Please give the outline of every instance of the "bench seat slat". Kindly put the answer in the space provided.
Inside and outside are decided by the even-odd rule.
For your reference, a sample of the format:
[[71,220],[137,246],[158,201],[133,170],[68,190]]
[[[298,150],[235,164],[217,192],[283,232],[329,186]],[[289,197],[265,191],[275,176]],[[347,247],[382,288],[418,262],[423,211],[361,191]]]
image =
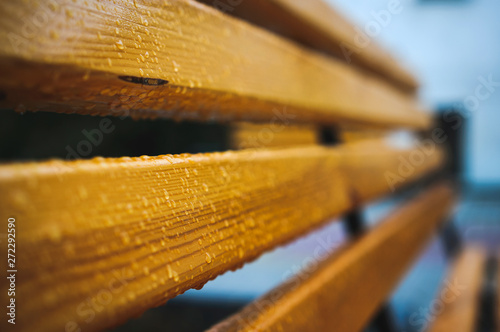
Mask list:
[[[402,158],[407,160],[412,153],[422,153],[419,148],[401,149],[388,145],[384,139],[342,145],[334,148],[315,146],[191,155],[88,160],[67,162],[55,161],[0,166],[0,218],[14,217],[18,220],[19,264],[22,268],[24,278],[19,281],[20,315],[31,319],[18,322],[29,330],[34,325],[39,332],[63,329],[66,322],[75,322],[87,331],[113,326],[147,309],[158,305],[190,288],[197,288],[218,275],[254,259],[265,251],[298,237],[357,205],[391,191],[385,172],[398,173]],[[77,308],[89,298],[95,298],[101,290],[108,290],[110,286],[121,290],[113,293],[113,301],[90,321]],[[443,153],[437,148],[397,185],[407,184],[439,167],[443,160]],[[127,284],[122,288],[116,281],[124,278]]]
[[[208,5],[211,5],[228,14],[238,17],[288,38],[313,49],[338,57],[350,65],[357,66],[379,75],[385,79],[389,80],[398,88],[414,92],[418,86],[418,81],[389,54],[377,45],[376,41],[370,38],[366,33],[363,26],[355,27],[327,3],[323,0],[275,0],[229,1],[198,0]],[[387,15],[398,15],[402,7],[398,6],[390,12],[386,10]]]
[[230,139],[232,149],[244,149],[270,147],[286,147],[303,145],[318,144],[320,139],[319,130],[313,126],[295,126],[291,125],[287,126],[276,124],[271,125],[267,124],[238,123],[231,126]]
[[471,246],[467,246],[454,264],[443,286],[442,290],[438,293],[439,297],[437,300],[441,305],[441,311],[436,313],[435,319],[431,325],[429,331],[434,332],[457,331],[469,332],[476,331],[476,327],[480,303],[480,297],[486,270],[485,267],[487,255],[483,248]]
[[[359,71],[335,59],[312,52],[264,30],[252,26],[193,0],[133,1],[62,0],[55,3],[33,1],[1,1],[0,6],[0,80],[0,90],[5,97],[0,107],[16,107],[19,111],[38,110],[87,114],[143,117],[161,117],[198,120],[202,119],[268,121],[277,120],[286,124],[291,121],[330,124],[344,121],[382,126],[402,126],[410,128],[428,128],[432,118],[417,101],[415,96],[403,93],[383,80]],[[26,23],[35,21],[44,12],[47,22],[33,30],[21,29]],[[32,31],[29,36],[23,36],[23,31]]]

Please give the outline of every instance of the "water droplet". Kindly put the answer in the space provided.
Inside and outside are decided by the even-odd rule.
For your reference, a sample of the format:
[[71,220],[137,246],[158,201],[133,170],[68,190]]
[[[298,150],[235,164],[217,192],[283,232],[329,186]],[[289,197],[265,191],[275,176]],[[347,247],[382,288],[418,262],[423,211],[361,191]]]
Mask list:
[[167,265],[167,268],[168,278],[171,279],[173,278],[173,271],[170,265]]
[[212,258],[208,252],[206,252],[206,256],[205,259],[208,264],[210,264],[212,262]]
[[52,30],[50,32],[50,37],[55,40],[57,40],[59,38],[59,34],[56,31]]
[[118,40],[115,44],[118,49],[120,50],[124,50],[124,48],[125,48],[123,43],[122,40]]
[[251,217],[249,217],[245,219],[245,222],[247,226],[251,228],[255,227],[255,220]]
[[48,4],[49,8],[53,11],[56,11],[59,7],[59,5],[55,2],[51,2]]
[[178,72],[179,71],[179,67],[181,67],[174,61],[172,61],[173,66],[174,68],[174,72]]
[[128,233],[126,232],[122,232],[121,235],[122,243],[125,245],[129,243],[130,243],[130,238]]

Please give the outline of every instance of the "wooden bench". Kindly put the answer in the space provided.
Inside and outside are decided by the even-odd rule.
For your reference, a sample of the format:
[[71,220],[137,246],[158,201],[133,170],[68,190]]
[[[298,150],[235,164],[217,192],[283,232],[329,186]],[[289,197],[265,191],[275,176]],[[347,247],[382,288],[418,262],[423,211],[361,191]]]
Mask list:
[[[395,286],[441,224],[448,220],[455,200],[456,183],[443,179],[442,171],[447,159],[443,129],[433,127],[433,118],[416,98],[417,81],[373,42],[360,49],[356,42],[357,30],[321,1],[268,0],[232,2],[223,6],[221,1],[168,0],[164,1],[57,0],[51,1],[4,1],[0,3],[0,75],[1,107],[25,111],[44,111],[90,115],[220,122],[230,126],[232,151],[192,154],[11,163],[0,166],[0,219],[15,218],[18,317],[16,331],[98,331],[118,325],[193,288],[201,288],[207,281],[236,268],[343,215],[354,239],[315,268],[289,280],[236,315],[214,327],[212,331],[294,331],[361,330],[380,309]],[[372,230],[365,230],[358,214],[364,204],[397,192],[403,187],[414,188],[414,196]],[[407,129],[420,137],[417,144],[396,144],[387,137],[393,130]],[[2,299],[8,301],[6,289],[6,279],[1,279]],[[2,332],[12,326],[1,320]]]

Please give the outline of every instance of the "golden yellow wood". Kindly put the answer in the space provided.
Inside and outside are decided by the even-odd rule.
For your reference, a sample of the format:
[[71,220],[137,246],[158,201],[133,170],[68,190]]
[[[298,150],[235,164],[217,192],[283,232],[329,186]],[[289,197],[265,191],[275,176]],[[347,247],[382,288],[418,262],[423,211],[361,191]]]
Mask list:
[[393,133],[392,131],[384,130],[380,128],[351,128],[349,125],[345,128],[341,128],[338,132],[339,137],[342,142],[351,142],[370,139],[379,139],[385,137],[389,139],[391,133]]
[[[28,331],[53,331],[77,324],[86,332],[114,326],[191,288],[197,288],[218,275],[254,259],[264,252],[301,235],[353,207],[390,191],[384,172],[398,172],[402,158],[407,159],[419,149],[401,150],[387,145],[384,141],[369,141],[332,148],[316,146],[207,154],[111,159],[98,158],[86,161],[55,161],[0,166],[0,219],[15,217],[17,222],[19,279],[18,283],[19,317],[30,317],[18,321],[17,329]],[[439,167],[443,159],[442,151],[436,150],[398,185],[407,184]]]
[[[238,17],[288,38],[313,49],[332,55],[353,66],[358,66],[391,81],[398,88],[414,92],[418,86],[416,79],[404,68],[400,65],[386,52],[378,46],[374,38],[369,35],[373,32],[366,30],[366,24],[373,29],[385,27],[374,18],[364,25],[354,26],[347,21],[328,4],[321,0],[258,0],[246,1],[242,0],[228,1],[201,0],[200,2],[210,5],[228,14]],[[384,20],[389,23],[399,15],[403,7],[396,3],[395,7],[381,9]]]
[[284,39],[223,14],[193,0],[140,1],[82,0],[41,1],[0,1],[0,89],[5,97],[0,107],[16,107],[19,111],[35,110],[104,115],[130,115],[136,117],[165,117],[181,119],[203,119],[264,121],[334,123],[341,121],[356,122],[388,126],[403,126],[415,128],[424,128],[430,126],[430,117],[416,101],[414,97],[403,93],[382,80],[360,72],[336,60],[304,49]]
[[210,332],[261,331],[301,331],[362,331],[366,325],[436,229],[439,224],[444,221],[452,206],[453,198],[453,189],[448,185],[440,184],[425,192],[403,206],[399,208],[374,229],[312,268],[289,280],[260,299],[249,305],[241,312],[212,328]]
[[449,275],[445,281],[442,290],[438,293],[439,297],[435,300],[441,303],[440,311],[435,313],[433,322],[431,322],[429,332],[459,331],[468,332],[476,331],[477,319],[480,307],[480,299],[481,291],[485,277],[486,252],[483,248],[471,246],[473,247],[466,247],[455,263]]
[[277,123],[260,124],[246,123],[239,123],[232,126],[230,134],[230,144],[233,149],[243,149],[269,147],[281,147],[318,144],[320,137],[320,132],[318,128],[314,126],[301,125],[285,125]]

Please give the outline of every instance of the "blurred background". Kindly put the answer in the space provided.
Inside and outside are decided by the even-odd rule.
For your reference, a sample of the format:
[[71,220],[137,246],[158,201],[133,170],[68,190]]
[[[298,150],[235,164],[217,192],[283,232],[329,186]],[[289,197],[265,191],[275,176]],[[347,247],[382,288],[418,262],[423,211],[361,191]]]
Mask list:
[[[500,2],[493,0],[401,0],[402,11],[383,27],[375,37],[378,42],[416,75],[421,83],[420,96],[432,109],[439,110],[450,108],[459,109],[465,120],[462,146],[463,152],[461,176],[465,183],[461,202],[457,209],[454,224],[460,237],[465,241],[487,243],[490,249],[497,252],[500,241],[500,129],[500,38]],[[429,295],[436,291],[444,269],[443,250],[437,247],[437,239],[422,256],[419,262],[408,275],[393,296],[393,307],[397,314],[398,327],[407,331],[419,331],[419,326],[413,326],[409,320],[411,313],[429,306],[431,299]],[[367,0],[351,1],[329,0],[331,4],[362,29],[369,22],[375,20],[378,12],[387,8],[389,1],[381,0]],[[488,92],[483,95],[480,86],[489,87]]]
[[[500,0],[401,0],[402,13],[394,16],[372,37],[415,74],[421,83],[420,97],[436,111],[450,109],[461,112],[463,119],[463,134],[460,176],[464,184],[462,198],[453,221],[454,229],[442,231],[458,236],[462,241],[479,241],[487,243],[491,251],[498,251],[500,240],[500,127]],[[130,321],[114,331],[146,331],[160,328],[166,331],[202,331],[234,312],[310,264],[314,250],[319,247],[326,251],[335,251],[347,238],[341,223],[333,223],[296,242],[264,255],[256,261],[235,272],[229,272],[208,283],[202,290],[191,290],[160,307],[147,312],[140,318]],[[103,156],[112,157],[227,150],[227,127],[215,124],[176,123],[168,120],[136,121],[126,118],[115,119],[112,123],[117,127],[104,141],[82,157]],[[0,157],[3,161],[57,158],[72,159],[71,152],[82,138],[83,130],[97,127],[102,118],[44,113],[19,114],[11,110],[0,111]],[[409,319],[414,313],[424,318],[447,270],[446,251],[440,237],[436,236],[393,294],[387,306],[392,313],[396,331],[421,331],[429,321],[424,319],[416,322]],[[380,11],[387,8],[389,0],[364,0],[352,1],[330,0],[328,2],[362,30],[370,22],[376,21]],[[370,205],[362,213],[372,226],[398,204],[393,197]],[[488,330],[488,322],[484,322],[484,331]]]
[[[399,15],[394,15],[388,24],[380,29],[380,33],[374,36],[375,40],[415,74],[421,82],[421,98],[435,109],[449,104],[463,109],[467,122],[465,148],[467,156],[465,167],[465,176],[467,180],[476,183],[500,184],[500,114],[500,23],[498,15],[500,11],[500,2],[495,0],[400,0],[402,9]],[[335,7],[359,27],[364,28],[367,23],[376,19],[377,12],[386,9],[390,0],[365,0],[351,1],[329,0],[330,4]],[[486,97],[476,96],[478,86],[489,78],[496,83]]]

